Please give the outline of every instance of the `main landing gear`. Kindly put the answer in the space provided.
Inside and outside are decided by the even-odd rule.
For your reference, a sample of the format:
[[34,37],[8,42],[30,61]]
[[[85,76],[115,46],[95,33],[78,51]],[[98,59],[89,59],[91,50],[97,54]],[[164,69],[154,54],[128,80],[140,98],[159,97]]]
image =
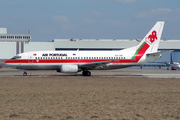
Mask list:
[[91,76],[91,72],[87,70],[86,70],[82,72],[82,75],[85,76]]

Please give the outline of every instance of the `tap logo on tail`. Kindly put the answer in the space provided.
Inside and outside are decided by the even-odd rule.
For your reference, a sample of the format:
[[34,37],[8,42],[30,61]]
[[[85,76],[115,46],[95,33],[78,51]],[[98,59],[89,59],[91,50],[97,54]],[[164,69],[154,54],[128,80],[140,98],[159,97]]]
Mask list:
[[153,31],[152,34],[151,33],[148,37],[147,36],[145,40],[147,44],[148,43],[150,46],[156,39],[157,41],[157,35],[156,31]]

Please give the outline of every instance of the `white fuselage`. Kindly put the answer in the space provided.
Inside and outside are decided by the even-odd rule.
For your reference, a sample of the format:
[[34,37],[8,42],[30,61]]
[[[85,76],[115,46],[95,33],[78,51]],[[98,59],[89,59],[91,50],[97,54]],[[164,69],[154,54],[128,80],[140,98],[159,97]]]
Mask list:
[[109,63],[107,64],[102,65],[98,66],[95,68],[93,69],[115,69],[142,64],[148,61],[153,58],[149,58],[145,55],[142,55],[140,60],[136,60],[135,57],[135,51],[125,51],[121,50],[123,51],[46,51],[32,52],[24,53],[17,55],[18,57],[8,60],[10,61],[5,63],[9,66],[11,66],[17,69],[26,69],[26,70],[30,69],[35,70],[41,69],[48,70],[46,69],[52,70],[56,70],[60,69],[60,66],[66,64],[73,65],[77,65],[79,66],[85,64],[89,64],[99,62],[109,61]]

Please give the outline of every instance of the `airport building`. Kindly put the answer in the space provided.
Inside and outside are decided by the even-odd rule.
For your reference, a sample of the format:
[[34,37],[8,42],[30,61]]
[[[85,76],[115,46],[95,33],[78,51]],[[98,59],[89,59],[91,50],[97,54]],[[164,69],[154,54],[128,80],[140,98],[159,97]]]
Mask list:
[[[137,45],[139,42],[138,40],[118,39],[55,39],[50,42],[32,42],[31,39],[32,39],[31,34],[8,34],[7,29],[8,28],[0,28],[0,59],[8,59],[20,53],[32,51],[57,50],[84,50],[105,50],[110,51],[119,50]],[[180,40],[161,40],[159,46],[159,51],[175,50],[172,53],[172,57],[173,61],[180,62],[180,56],[179,58],[180,52]],[[158,61],[170,61],[170,53],[167,53],[162,56]]]

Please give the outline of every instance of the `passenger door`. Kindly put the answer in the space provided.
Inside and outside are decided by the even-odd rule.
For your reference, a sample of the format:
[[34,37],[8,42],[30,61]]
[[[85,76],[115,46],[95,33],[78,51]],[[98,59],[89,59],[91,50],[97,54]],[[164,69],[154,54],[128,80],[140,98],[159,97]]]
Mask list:
[[33,63],[33,54],[28,54],[28,63]]

